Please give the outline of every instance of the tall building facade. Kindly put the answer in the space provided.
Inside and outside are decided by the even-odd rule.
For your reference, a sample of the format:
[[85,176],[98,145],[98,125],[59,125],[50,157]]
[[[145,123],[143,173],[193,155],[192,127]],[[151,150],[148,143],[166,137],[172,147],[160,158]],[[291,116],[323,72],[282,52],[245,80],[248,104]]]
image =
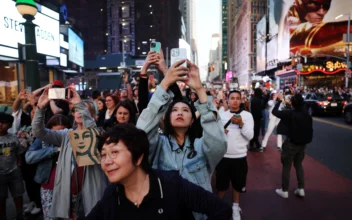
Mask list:
[[69,16],[69,22],[74,23],[77,28],[85,37],[85,59],[94,60],[97,55],[110,54],[121,54],[123,52],[131,57],[145,57],[150,49],[150,42],[153,40],[160,41],[164,50],[178,47],[180,36],[181,38],[181,13],[179,9],[179,0],[104,0],[96,1],[90,0],[78,1],[60,0],[60,4],[66,4]]
[[221,47],[221,35],[219,34],[213,34],[211,40],[211,49],[209,53],[209,61],[208,76],[207,78],[209,82],[213,81],[219,78],[220,78],[221,60],[221,52],[222,54]]
[[221,38],[222,36],[221,51],[221,59],[220,78],[222,79],[224,78],[226,71],[228,67],[228,0],[222,0],[222,8],[221,6],[222,13],[221,11],[222,17],[222,21],[221,19],[222,25],[221,24],[222,29],[222,33]]
[[186,41],[190,46],[192,51],[193,61],[193,62],[198,63],[197,53],[197,46],[196,39],[197,35],[196,22],[196,10],[195,3],[196,5],[196,0],[180,0],[179,5],[179,6],[181,13],[182,18],[183,18],[186,29],[185,39]]
[[107,0],[95,1],[81,1],[63,0],[59,0],[59,3],[67,6],[68,16],[68,22],[74,26],[84,36],[85,46],[85,59],[95,59],[96,55],[105,54],[108,52],[108,39],[106,35],[107,31]]
[[107,46],[107,50],[109,54],[123,53],[134,55],[135,53],[135,0],[126,0],[122,1],[118,0],[107,0],[107,27],[106,36],[108,40]]
[[252,76],[256,71],[256,44],[257,40],[256,31],[256,25],[264,15],[265,16],[267,8],[267,0],[233,0],[234,6],[233,19],[230,37],[231,41],[228,53],[232,56],[230,57],[231,63],[231,69],[234,73],[234,76],[237,77],[240,86],[244,88],[248,88],[251,83]]

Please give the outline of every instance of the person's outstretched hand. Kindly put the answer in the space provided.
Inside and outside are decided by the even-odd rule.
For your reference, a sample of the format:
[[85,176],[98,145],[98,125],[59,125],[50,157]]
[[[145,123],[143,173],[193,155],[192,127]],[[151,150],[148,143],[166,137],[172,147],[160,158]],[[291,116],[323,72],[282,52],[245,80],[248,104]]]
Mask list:
[[177,81],[183,81],[187,80],[187,77],[189,73],[189,69],[186,67],[182,66],[182,64],[186,61],[184,60],[180,60],[174,64],[168,69],[167,73],[164,78],[160,85],[166,90],[173,84]]
[[48,94],[49,88],[51,87],[46,87],[44,90],[44,91],[40,97],[38,101],[37,105],[39,108],[40,109],[45,109],[45,108],[48,104],[50,101]]
[[200,77],[199,69],[196,65],[192,63],[188,60],[187,59],[187,64],[189,67],[189,72],[188,77],[185,81],[186,85],[187,85],[192,89],[196,91],[200,89],[203,89],[203,86],[201,82]]

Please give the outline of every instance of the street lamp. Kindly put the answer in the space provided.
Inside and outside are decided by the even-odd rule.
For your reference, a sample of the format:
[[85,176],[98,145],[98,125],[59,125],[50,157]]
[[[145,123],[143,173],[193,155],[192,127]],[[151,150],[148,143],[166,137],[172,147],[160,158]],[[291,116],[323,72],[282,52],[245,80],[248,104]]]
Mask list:
[[350,39],[350,26],[351,16],[351,12],[350,12],[346,14],[342,14],[338,16],[335,18],[336,20],[344,16],[348,16],[348,20],[347,35],[347,44],[346,42],[347,47],[347,51],[346,56],[347,56],[346,60],[347,62],[347,66],[345,74],[345,88],[348,88],[348,83],[349,69],[350,65],[349,64],[350,53],[349,49]]
[[25,28],[25,63],[24,61],[25,68],[26,86],[32,88],[32,90],[38,89],[40,86],[40,81],[38,71],[39,71],[36,44],[35,29],[36,25],[32,22],[35,18],[34,16],[36,15],[38,10],[36,3],[32,0],[16,0],[16,7],[18,11],[23,17],[26,21],[22,23]]

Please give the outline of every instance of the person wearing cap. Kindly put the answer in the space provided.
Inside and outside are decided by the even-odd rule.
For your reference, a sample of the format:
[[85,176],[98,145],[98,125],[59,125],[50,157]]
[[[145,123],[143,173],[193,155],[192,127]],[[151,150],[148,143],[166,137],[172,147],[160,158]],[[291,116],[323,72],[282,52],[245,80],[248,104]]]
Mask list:
[[20,143],[18,139],[15,135],[8,133],[8,129],[12,126],[14,119],[11,115],[1,112],[0,115],[0,219],[6,219],[6,201],[9,190],[13,198],[16,208],[16,218],[19,219],[23,218],[23,195],[25,191],[24,186],[23,180],[21,172],[19,168],[20,164]]
[[[50,100],[50,104],[48,105],[47,110],[45,113],[45,123],[47,123],[51,118],[53,116],[57,114],[61,114],[67,116],[69,116],[68,115],[70,111],[69,104],[67,101],[63,100]],[[52,88],[64,88],[64,84],[59,80],[55,80],[52,85]]]

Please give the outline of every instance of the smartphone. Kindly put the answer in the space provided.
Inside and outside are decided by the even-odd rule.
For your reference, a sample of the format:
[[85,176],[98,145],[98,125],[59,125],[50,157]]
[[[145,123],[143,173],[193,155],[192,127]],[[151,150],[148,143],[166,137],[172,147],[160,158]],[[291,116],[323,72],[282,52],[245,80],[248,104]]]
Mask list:
[[48,98],[51,99],[64,99],[69,98],[69,93],[67,88],[49,88],[48,94]]
[[160,54],[161,48],[161,43],[159,42],[152,41],[150,44],[150,51],[155,51],[155,52]]
[[32,91],[32,87],[27,87],[26,89],[26,93],[31,93]]
[[[187,58],[187,50],[184,48],[175,48],[171,49],[171,65],[172,65],[177,62],[181,60],[186,60]],[[184,62],[181,66],[187,67],[187,62]]]
[[236,118],[240,118],[241,117],[240,114],[234,114],[235,119]]

